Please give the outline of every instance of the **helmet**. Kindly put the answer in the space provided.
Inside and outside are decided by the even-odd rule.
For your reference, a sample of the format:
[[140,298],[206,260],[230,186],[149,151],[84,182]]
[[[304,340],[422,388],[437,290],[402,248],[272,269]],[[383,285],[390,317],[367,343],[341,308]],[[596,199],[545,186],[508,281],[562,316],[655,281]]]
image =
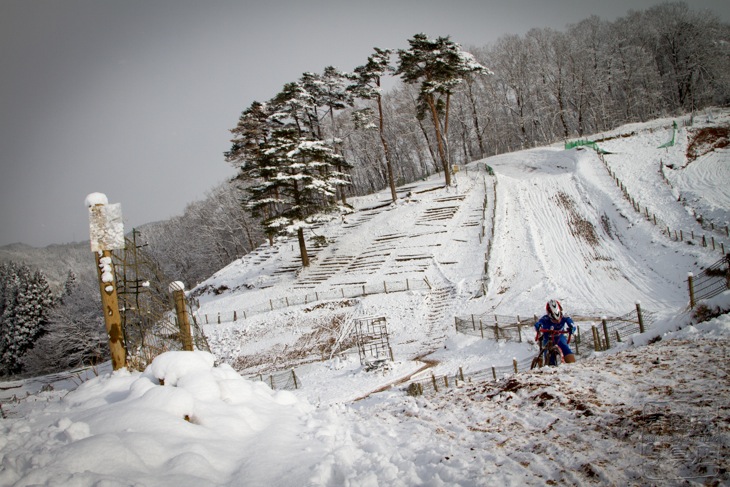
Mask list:
[[546,312],[550,319],[555,322],[559,322],[563,317],[562,308],[560,302],[554,299],[552,299],[547,302],[546,307]]

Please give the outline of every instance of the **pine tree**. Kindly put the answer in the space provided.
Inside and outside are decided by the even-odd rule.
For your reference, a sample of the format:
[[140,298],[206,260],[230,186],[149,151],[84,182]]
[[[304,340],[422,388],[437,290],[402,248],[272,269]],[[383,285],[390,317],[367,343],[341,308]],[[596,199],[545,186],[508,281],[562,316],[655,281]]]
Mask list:
[[[247,206],[254,216],[261,218],[264,229],[270,239],[279,234],[297,234],[303,267],[309,266],[309,261],[304,236],[304,230],[311,227],[323,214],[331,212],[337,208],[334,202],[338,187],[348,184],[348,178],[339,168],[349,167],[344,158],[335,152],[332,145],[322,140],[315,97],[305,89],[303,82],[287,83],[280,93],[267,103],[253,105],[243,113],[236,129],[232,149],[227,154],[228,159],[240,167],[239,178],[246,182],[248,191]],[[304,74],[310,86],[316,85],[316,76]]]
[[48,316],[54,302],[46,277],[39,271],[32,272],[27,265],[11,267],[6,273],[3,297],[3,312],[0,318],[0,367],[3,373],[16,374],[20,372],[22,367],[22,359],[28,350],[32,348],[34,343],[47,330]]
[[[409,39],[410,50],[398,50],[400,62],[396,71],[406,83],[420,83],[420,102],[430,111],[436,135],[437,146],[445,176],[445,183],[448,187],[451,183],[446,135],[448,131],[448,118],[450,97],[455,87],[469,74],[489,74],[488,70],[476,61],[472,55],[461,50],[460,45],[450,40],[449,36],[430,39],[422,32]],[[443,126],[439,112],[443,112]]]

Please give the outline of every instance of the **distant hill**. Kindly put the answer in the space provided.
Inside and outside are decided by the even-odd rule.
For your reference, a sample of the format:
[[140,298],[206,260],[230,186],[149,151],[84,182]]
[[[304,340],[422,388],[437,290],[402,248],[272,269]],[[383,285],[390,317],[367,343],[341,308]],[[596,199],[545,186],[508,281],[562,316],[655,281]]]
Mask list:
[[12,261],[26,264],[32,268],[40,270],[46,277],[54,290],[58,290],[66,280],[69,270],[73,270],[79,279],[95,278],[94,258],[90,250],[89,241],[64,244],[55,244],[40,248],[21,243],[10,244],[0,247],[0,262]]

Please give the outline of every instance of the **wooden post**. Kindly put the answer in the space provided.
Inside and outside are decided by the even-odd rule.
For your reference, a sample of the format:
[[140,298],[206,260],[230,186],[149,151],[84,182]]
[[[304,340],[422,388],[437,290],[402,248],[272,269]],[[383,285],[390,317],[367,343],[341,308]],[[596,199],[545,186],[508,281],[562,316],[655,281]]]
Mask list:
[[494,380],[498,380],[497,379],[496,371],[494,366],[491,367],[492,371]]
[[111,258],[111,251],[105,250],[95,253],[102,305],[112,361],[113,371],[126,367],[126,350],[123,338],[123,333],[121,325],[121,316],[119,311],[118,298],[113,266]]
[[481,338],[484,339],[484,333],[482,320],[481,319],[479,320],[480,324],[480,328]]
[[592,325],[592,331],[594,342],[594,349],[596,352],[601,351],[600,337],[599,336],[597,329],[595,325]]
[[169,284],[169,290],[172,294],[176,312],[182,345],[183,351],[193,351],[193,343],[190,323],[184,291],[184,283],[176,281]]
[[111,249],[118,248],[124,248],[123,229],[121,222],[121,211],[118,215],[112,216],[118,206],[108,207],[108,200],[105,194],[99,193],[91,193],[86,197],[85,204],[89,210],[90,236],[91,249],[94,253],[102,307],[107,335],[109,344],[113,370],[117,370],[126,367],[126,351],[120,313],[115,275]]
[[692,310],[695,306],[695,300],[693,282],[693,273],[689,271],[688,276],[688,283],[689,293],[690,303],[690,307]]
[[518,373],[518,364],[516,358],[513,358],[513,364],[514,372],[517,373]]
[[274,379],[273,380],[273,375],[270,375],[269,380],[270,378],[270,385],[272,390],[276,389],[275,388]]
[[641,307],[641,303],[637,299],[636,303],[636,307],[640,333],[644,333],[645,331],[642,312]]
[[610,341],[609,334],[607,326],[607,319],[604,315],[604,317],[602,317],[602,325],[604,333],[605,339],[605,348],[608,349],[610,348]]
[[459,367],[459,373],[461,381],[464,382],[464,376],[462,367]]
[[296,374],[294,369],[292,369],[292,376],[294,383],[295,389],[298,389],[298,383]]
[[438,387],[437,383],[436,378],[433,372],[432,373],[432,383],[435,391],[438,392]]

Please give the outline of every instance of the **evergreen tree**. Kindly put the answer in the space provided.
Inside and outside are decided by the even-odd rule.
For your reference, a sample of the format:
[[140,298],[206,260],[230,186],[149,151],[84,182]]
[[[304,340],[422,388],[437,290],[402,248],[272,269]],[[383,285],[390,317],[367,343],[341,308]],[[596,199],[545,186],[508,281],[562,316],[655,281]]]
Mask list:
[[32,272],[27,265],[16,266],[12,265],[5,273],[3,296],[3,312],[0,318],[0,369],[7,374],[18,374],[22,368],[22,359],[28,350],[32,348],[34,343],[47,330],[48,316],[54,302],[46,277],[39,271]]
[[[472,55],[461,50],[460,45],[450,40],[449,36],[430,39],[424,34],[420,33],[408,40],[411,49],[398,51],[400,61],[396,73],[401,75],[405,83],[420,83],[420,102],[430,111],[434,127],[439,155],[445,175],[445,183],[448,187],[451,183],[446,134],[449,132],[448,120],[450,97],[455,87],[469,74],[490,74],[488,70],[476,61]],[[441,122],[440,111],[443,115],[443,126]]]
[[[309,262],[303,231],[310,227],[324,214],[336,209],[334,202],[338,187],[348,184],[348,178],[339,168],[349,167],[344,158],[335,152],[332,145],[322,140],[315,97],[306,90],[303,82],[287,83],[281,92],[267,103],[253,105],[242,114],[231,151],[227,153],[228,159],[240,167],[239,178],[246,182],[248,191],[247,206],[254,216],[261,218],[263,226],[269,238],[285,233],[297,235],[303,267],[308,266]],[[304,79],[311,86],[315,85],[316,75],[304,75]]]

